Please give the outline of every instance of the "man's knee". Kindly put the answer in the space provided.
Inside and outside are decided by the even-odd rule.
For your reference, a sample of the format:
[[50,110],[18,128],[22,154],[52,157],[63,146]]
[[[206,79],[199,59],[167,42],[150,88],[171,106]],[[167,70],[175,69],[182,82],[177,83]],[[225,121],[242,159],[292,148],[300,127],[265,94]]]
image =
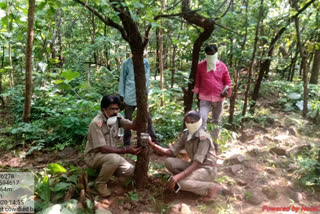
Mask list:
[[113,164],[117,164],[118,165],[120,161],[121,157],[120,155],[116,154],[108,154],[108,156],[104,162],[107,163]]
[[176,158],[172,158],[170,157],[166,159],[165,162],[165,166],[169,171],[173,171],[174,169],[174,164],[173,166],[174,160]]

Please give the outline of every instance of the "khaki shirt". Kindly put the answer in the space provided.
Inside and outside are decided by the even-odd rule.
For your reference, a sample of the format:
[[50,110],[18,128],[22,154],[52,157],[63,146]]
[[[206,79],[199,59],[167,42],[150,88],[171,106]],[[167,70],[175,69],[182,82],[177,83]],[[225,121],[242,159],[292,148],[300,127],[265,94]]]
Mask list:
[[176,144],[173,145],[170,149],[175,156],[179,153],[180,150],[185,149],[189,157],[192,161],[196,160],[201,163],[201,166],[207,168],[208,166],[211,167],[215,166],[216,160],[216,154],[213,142],[212,141],[210,134],[208,134],[205,130],[201,129],[197,132],[194,135],[188,142],[187,139],[188,132],[186,128],[184,131],[180,133]]
[[[86,147],[85,151],[85,155],[92,151],[93,150],[103,146],[119,147],[122,146],[122,142],[120,138],[119,136],[118,138],[118,122],[110,127],[110,126],[107,125],[107,120],[102,113],[100,113],[92,120],[89,127]],[[125,119],[121,116],[121,114],[116,115],[121,118],[120,122],[120,126],[124,128],[129,128],[132,124],[133,123],[129,120]]]

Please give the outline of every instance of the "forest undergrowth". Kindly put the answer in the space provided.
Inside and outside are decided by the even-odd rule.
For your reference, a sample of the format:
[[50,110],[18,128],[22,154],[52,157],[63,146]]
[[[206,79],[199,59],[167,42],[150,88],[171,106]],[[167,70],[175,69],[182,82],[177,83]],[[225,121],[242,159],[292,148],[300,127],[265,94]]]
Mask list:
[[[221,151],[218,157],[217,167],[219,172],[216,181],[225,188],[225,192],[210,203],[203,203],[197,195],[181,191],[177,194],[171,193],[166,190],[166,183],[168,176],[163,164],[165,159],[152,153],[150,158],[148,186],[142,190],[135,190],[133,180],[121,180],[114,178],[110,181],[109,185],[113,193],[109,199],[104,201],[98,200],[94,188],[94,179],[97,174],[94,170],[87,168],[83,161],[83,146],[72,147],[61,142],[55,146],[44,146],[34,149],[30,140],[17,137],[14,133],[8,133],[8,127],[13,125],[14,119],[12,112],[5,108],[1,108],[1,130],[0,134],[1,142],[0,171],[25,171],[32,172],[35,176],[35,206],[39,213],[48,213],[55,209],[60,209],[62,213],[93,213],[93,209],[104,209],[114,213],[174,213],[174,209],[186,210],[182,213],[211,213],[262,213],[273,207],[296,207],[300,209],[297,213],[305,213],[302,208],[319,206],[320,165],[319,161],[320,131],[317,124],[312,118],[304,119],[299,110],[297,95],[292,91],[285,96],[281,96],[282,91],[276,95],[271,93],[258,102],[255,117],[248,117],[242,125],[233,132],[223,128],[220,142],[221,146]],[[126,155],[127,159],[135,160],[134,156]],[[83,194],[84,189],[90,189],[89,193]],[[292,108],[296,108],[294,112]]]

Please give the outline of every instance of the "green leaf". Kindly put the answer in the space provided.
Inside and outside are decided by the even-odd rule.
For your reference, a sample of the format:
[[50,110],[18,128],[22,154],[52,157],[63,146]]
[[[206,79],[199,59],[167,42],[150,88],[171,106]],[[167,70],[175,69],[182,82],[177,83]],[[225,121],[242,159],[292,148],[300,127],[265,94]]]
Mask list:
[[136,8],[143,8],[146,7],[142,4],[138,2],[133,2],[132,5]]
[[53,83],[55,84],[59,84],[64,83],[64,80],[54,80]]
[[41,183],[39,190],[40,193],[39,196],[41,199],[48,203],[50,202],[50,193],[49,182],[49,178],[48,176],[44,176]]
[[68,70],[66,71],[62,73],[61,72],[61,76],[65,78],[66,80],[70,81],[79,76],[80,76],[80,73],[78,72],[73,72],[70,70]]
[[71,187],[72,185],[71,183],[61,182],[57,184],[57,186],[56,184],[54,188],[52,188],[52,191],[57,192],[62,190],[66,190],[65,191],[69,189],[70,185]]
[[130,15],[135,23],[136,22],[138,21],[138,17],[135,15],[137,14],[135,14],[131,11],[129,11]]
[[159,27],[159,24],[158,24],[154,22],[152,22],[151,25],[153,28],[158,27]]
[[52,163],[48,165],[49,173],[51,174],[64,173],[68,171],[64,168],[64,167],[57,163]]

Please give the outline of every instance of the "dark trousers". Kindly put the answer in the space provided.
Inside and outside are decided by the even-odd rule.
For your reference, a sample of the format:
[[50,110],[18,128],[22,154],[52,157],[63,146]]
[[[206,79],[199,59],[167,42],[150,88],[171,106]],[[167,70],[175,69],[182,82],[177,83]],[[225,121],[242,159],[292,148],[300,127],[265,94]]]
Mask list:
[[[150,114],[150,112],[148,112],[148,132],[150,136],[152,139],[152,141],[158,144],[157,138],[152,124],[152,120]],[[136,107],[137,106],[132,106],[125,104],[125,118],[131,120],[132,120],[132,115]],[[124,136],[123,140],[124,142],[124,146],[129,146],[130,144],[131,134],[131,130],[124,129]]]

